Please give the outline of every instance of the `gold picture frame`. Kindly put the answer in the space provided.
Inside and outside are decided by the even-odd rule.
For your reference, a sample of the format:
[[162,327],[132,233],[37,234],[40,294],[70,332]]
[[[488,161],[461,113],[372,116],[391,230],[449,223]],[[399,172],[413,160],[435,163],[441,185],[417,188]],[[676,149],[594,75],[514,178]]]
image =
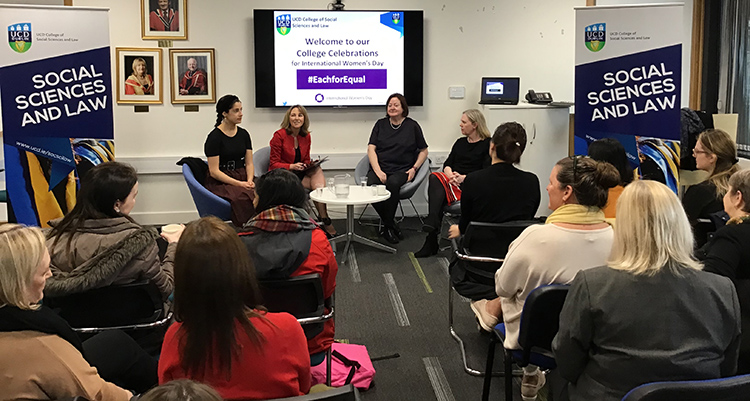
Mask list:
[[187,0],[140,0],[141,4],[141,27],[142,39],[147,40],[187,40]]
[[216,93],[215,80],[216,76],[215,63],[215,50],[211,48],[201,49],[169,49],[170,67],[170,84],[171,104],[216,103]]
[[[116,47],[116,70],[114,75],[116,79],[116,100],[118,104],[163,104],[162,88],[163,87],[162,48],[126,48]],[[145,71],[141,70],[141,65],[145,65]]]

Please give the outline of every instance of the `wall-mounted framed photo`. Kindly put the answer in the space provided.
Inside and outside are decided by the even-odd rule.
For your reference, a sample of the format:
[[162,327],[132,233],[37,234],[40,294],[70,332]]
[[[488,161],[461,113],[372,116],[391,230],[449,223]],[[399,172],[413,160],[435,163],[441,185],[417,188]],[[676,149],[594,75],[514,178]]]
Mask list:
[[118,104],[162,104],[162,48],[126,48],[116,47],[116,70],[117,94],[116,99]]
[[152,39],[159,40],[163,39],[172,40],[187,40],[187,0],[140,0],[141,4],[141,23],[142,39]]
[[214,61],[214,49],[169,49],[170,61],[170,82],[171,102],[175,104],[216,103],[215,77],[216,73]]

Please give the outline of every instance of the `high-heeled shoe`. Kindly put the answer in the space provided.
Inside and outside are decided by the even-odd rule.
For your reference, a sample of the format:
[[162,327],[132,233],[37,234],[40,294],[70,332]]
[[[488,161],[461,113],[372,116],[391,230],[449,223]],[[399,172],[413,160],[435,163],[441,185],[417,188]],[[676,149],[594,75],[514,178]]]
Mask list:
[[432,256],[437,254],[439,250],[439,246],[437,233],[433,231],[428,234],[422,247],[419,251],[415,252],[414,255],[417,258],[422,258]]
[[398,244],[399,240],[392,228],[384,227],[382,227],[379,233],[379,235],[385,239],[388,242],[392,244]]
[[337,235],[337,232],[335,228],[332,224],[332,220],[328,217],[326,217],[321,219],[322,224],[324,229],[330,237]]

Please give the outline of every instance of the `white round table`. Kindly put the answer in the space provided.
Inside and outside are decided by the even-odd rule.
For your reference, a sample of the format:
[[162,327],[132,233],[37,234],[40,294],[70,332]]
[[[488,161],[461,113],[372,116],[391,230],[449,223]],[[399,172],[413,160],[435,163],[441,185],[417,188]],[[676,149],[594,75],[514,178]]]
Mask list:
[[330,205],[345,205],[347,209],[346,229],[346,233],[338,235],[329,241],[333,244],[344,241],[346,242],[341,263],[345,264],[347,260],[347,256],[350,245],[352,241],[360,243],[378,249],[393,253],[396,253],[396,249],[394,248],[366,238],[354,233],[354,206],[380,202],[389,199],[391,195],[389,191],[386,195],[373,195],[374,187],[370,186],[366,187],[351,185],[348,197],[337,197],[329,188],[321,188],[310,192],[310,198],[314,201],[324,203]]

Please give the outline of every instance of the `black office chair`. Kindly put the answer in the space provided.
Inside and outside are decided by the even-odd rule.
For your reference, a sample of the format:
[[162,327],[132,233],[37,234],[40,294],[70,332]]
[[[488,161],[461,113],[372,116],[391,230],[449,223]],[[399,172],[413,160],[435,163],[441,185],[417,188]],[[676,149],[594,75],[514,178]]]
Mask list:
[[[556,368],[556,363],[553,356],[551,343],[559,328],[559,316],[570,286],[553,284],[538,287],[531,292],[525,301],[521,317],[518,342],[522,349],[510,350],[504,348],[505,395],[506,401],[512,401],[512,365],[514,360],[519,367],[524,367],[530,364],[537,366],[541,369],[548,370]],[[498,324],[495,329],[493,338],[490,343],[487,359],[486,371],[491,372],[493,368],[495,349],[496,344],[505,340],[505,324]],[[482,400],[485,401],[489,400],[489,392],[492,375],[486,374],[485,376]]]
[[166,311],[161,293],[155,283],[148,281],[142,281],[129,284],[108,286],[80,293],[54,297],[46,296],[43,303],[58,313],[77,333],[95,333],[108,330],[138,330],[162,327],[170,322],[172,315],[172,311]]
[[[302,326],[307,339],[311,339],[323,331],[325,322],[334,317],[334,301],[332,296],[328,299],[324,299],[322,280],[319,274],[315,273],[283,279],[270,279],[260,280],[259,284],[264,301],[264,306],[271,312],[287,312],[294,316]],[[326,380],[329,387],[331,378],[331,346],[326,352]]]
[[[494,292],[494,274],[502,264],[510,243],[518,237],[522,231],[531,225],[538,224],[538,220],[523,220],[503,223],[470,222],[460,242],[452,240],[455,258],[451,264],[460,263],[460,267],[470,281],[486,284]],[[448,310],[449,330],[452,337],[459,345],[461,350],[464,372],[474,376],[484,376],[485,372],[468,366],[464,342],[454,329],[453,305],[454,291],[461,294],[462,288],[455,288],[452,274],[450,279],[450,288],[448,292]],[[502,376],[498,371],[495,375]]]
[[750,374],[719,379],[707,380],[685,381],[657,382],[645,384],[634,388],[623,397],[622,401],[702,401],[706,400],[717,401],[744,401],[748,399],[750,394]]
[[[273,399],[273,401],[348,401],[360,401],[361,399],[358,390],[351,383],[345,386],[318,393],[305,395],[294,397],[290,397],[278,399]],[[271,401],[270,399],[265,401]]]

